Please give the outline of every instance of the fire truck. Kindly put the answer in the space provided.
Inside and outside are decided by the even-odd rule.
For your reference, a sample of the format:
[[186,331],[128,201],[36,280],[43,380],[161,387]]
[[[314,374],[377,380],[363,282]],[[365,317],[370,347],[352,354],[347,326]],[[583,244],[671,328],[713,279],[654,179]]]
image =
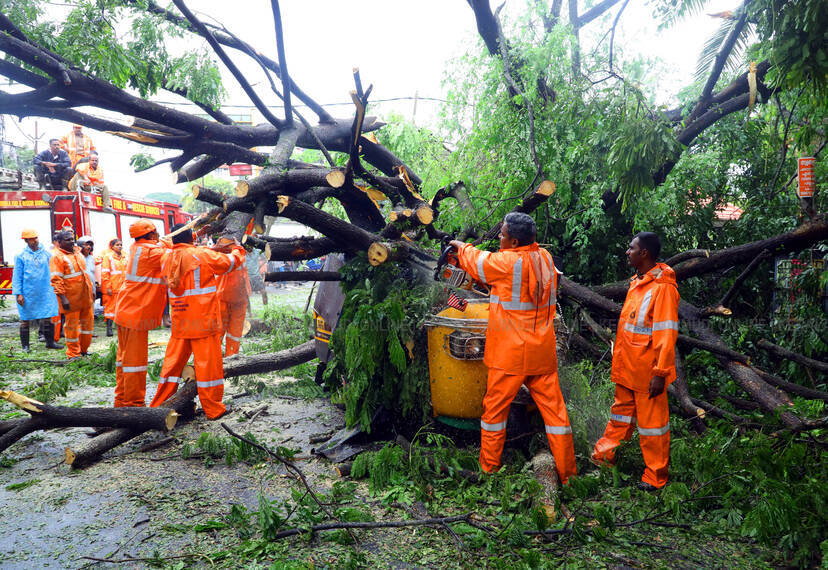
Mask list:
[[87,235],[93,238],[96,255],[107,248],[110,241],[116,237],[122,240],[127,251],[132,242],[128,229],[133,222],[141,218],[148,219],[157,226],[160,235],[168,234],[173,225],[190,221],[194,216],[181,210],[180,204],[176,204],[114,194],[110,195],[112,212],[103,211],[101,195],[95,192],[40,189],[33,175],[0,168],[0,295],[11,294],[12,274],[14,259],[25,245],[21,238],[22,229],[29,228],[36,230],[44,247],[49,248],[54,230],[70,230],[78,237]]

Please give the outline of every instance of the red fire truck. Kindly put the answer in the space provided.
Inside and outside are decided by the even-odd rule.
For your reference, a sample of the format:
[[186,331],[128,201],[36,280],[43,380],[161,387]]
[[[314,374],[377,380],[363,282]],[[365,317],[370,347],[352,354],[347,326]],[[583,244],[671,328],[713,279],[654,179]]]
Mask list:
[[29,228],[36,229],[45,248],[50,248],[53,232],[59,230],[72,230],[76,237],[87,235],[93,238],[96,255],[107,248],[110,240],[117,237],[123,241],[127,251],[132,242],[128,229],[133,222],[140,218],[148,219],[156,225],[161,236],[168,233],[173,225],[191,220],[193,216],[181,210],[181,205],[171,203],[111,194],[112,213],[103,211],[101,195],[90,192],[41,190],[32,175],[0,168],[0,295],[11,294],[12,268],[15,257],[25,245],[21,238],[22,229]]

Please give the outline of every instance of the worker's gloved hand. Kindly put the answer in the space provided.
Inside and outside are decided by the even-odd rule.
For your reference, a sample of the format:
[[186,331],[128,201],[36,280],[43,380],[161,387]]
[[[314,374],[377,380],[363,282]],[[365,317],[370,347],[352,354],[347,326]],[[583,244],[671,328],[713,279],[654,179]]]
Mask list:
[[654,376],[651,380],[649,387],[649,400],[658,396],[664,391],[665,387],[665,378],[661,376]]
[[459,250],[465,243],[458,240],[450,240],[449,245],[453,247],[455,250],[459,251]]
[[17,303],[21,306],[25,305],[24,304],[24,299],[23,295],[18,294],[16,298]]

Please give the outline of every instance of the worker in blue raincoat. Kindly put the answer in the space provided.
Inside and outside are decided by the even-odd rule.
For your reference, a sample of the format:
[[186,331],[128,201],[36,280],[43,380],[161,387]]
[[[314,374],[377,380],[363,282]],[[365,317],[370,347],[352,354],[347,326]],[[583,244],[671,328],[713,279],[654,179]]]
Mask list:
[[58,314],[57,298],[50,282],[50,255],[39,242],[37,232],[32,229],[24,229],[21,236],[27,246],[15,257],[12,282],[12,294],[16,300],[20,321],[20,340],[24,352],[30,352],[30,322],[45,319],[44,331],[47,348],[61,349],[63,347],[54,341],[54,325],[50,319]]

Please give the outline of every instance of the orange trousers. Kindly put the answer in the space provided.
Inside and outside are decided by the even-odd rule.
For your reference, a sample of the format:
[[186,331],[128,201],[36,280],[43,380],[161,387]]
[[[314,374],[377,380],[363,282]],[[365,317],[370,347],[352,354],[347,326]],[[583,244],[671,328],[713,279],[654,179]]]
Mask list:
[[65,312],[65,325],[64,330],[66,345],[66,352],[67,358],[73,358],[86,353],[91,343],[94,323],[93,306],[91,305],[84,309]]
[[223,329],[225,334],[225,349],[224,356],[230,356],[239,353],[241,337],[242,337],[247,307],[247,302],[242,303],[237,303],[233,304],[221,302],[221,313]]
[[116,381],[114,407],[145,407],[146,378],[148,361],[148,331],[135,330],[118,325],[118,345],[116,363]]
[[594,461],[615,464],[615,450],[622,441],[629,441],[637,420],[642,453],[646,467],[641,480],[659,488],[663,487],[668,482],[669,449],[670,441],[669,409],[666,389],[657,397],[650,399],[647,392],[636,392],[616,383],[615,400],[611,408],[611,416],[602,438],[596,442],[592,456]]
[[223,368],[221,349],[221,333],[207,337],[195,339],[186,339],[171,337],[168,343],[157,391],[150,405],[152,407],[157,407],[169,398],[177,391],[183,369],[192,354],[194,358],[194,363],[199,400],[207,418],[214,419],[224,414],[226,407],[222,402],[224,389]]
[[52,317],[50,319],[54,326],[53,341],[58,342],[60,338],[61,326],[61,318],[60,313],[56,316]]
[[103,294],[101,298],[101,304],[104,309],[104,315],[105,319],[113,320],[115,316],[116,300],[116,296]]
[[522,385],[526,384],[542,416],[549,445],[555,460],[557,471],[562,483],[566,483],[569,477],[576,474],[576,467],[572,432],[565,404],[560,389],[557,372],[533,376],[509,374],[500,369],[489,369],[486,393],[483,402],[484,411],[481,420],[481,441],[480,464],[483,471],[492,472],[499,467],[506,436],[507,421],[511,403]]

